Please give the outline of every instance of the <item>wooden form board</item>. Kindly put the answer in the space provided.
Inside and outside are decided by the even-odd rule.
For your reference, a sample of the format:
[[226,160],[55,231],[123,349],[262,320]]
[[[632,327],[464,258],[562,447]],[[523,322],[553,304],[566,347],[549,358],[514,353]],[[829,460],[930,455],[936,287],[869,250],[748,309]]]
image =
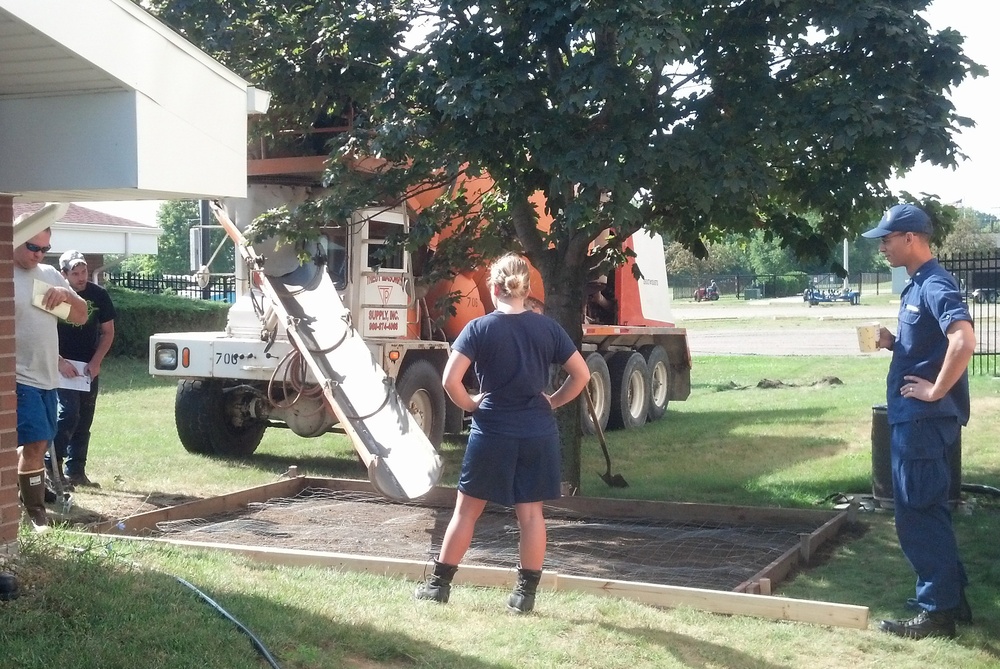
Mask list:
[[[816,546],[837,531],[847,514],[843,511],[768,508],[589,497],[564,497],[546,505],[546,513],[568,517],[599,517],[611,519],[647,519],[694,523],[698,522],[772,524],[799,523],[829,528],[813,541]],[[291,497],[308,488],[318,488],[379,494],[369,481],[299,476],[217,497],[208,498],[132,516],[122,520],[126,527],[118,531],[129,533],[153,529],[158,522],[183,518],[206,517],[234,509],[236,503],[262,502],[277,497]],[[455,488],[436,486],[415,502],[423,506],[450,508],[454,506],[457,492]],[[99,526],[98,531],[115,532],[116,521]]]
[[[628,599],[655,606],[669,608],[683,606],[714,613],[741,615],[833,626],[865,629],[868,625],[868,608],[860,606],[655,584],[563,575],[553,571],[544,571],[539,588],[557,591],[575,591],[597,596],[608,596]],[[430,570],[429,562],[316,551],[266,548],[232,544],[209,543],[169,539],[102,535],[102,539],[152,542],[195,549],[224,551],[258,561],[287,566],[316,566],[422,580]],[[511,587],[516,579],[516,570],[494,567],[463,565],[455,576],[455,584],[495,587]]]
[[[846,520],[846,512],[777,509],[598,498],[565,497],[550,505],[562,515],[598,516],[606,518],[641,518],[687,522],[764,523],[821,523],[817,530],[803,536],[802,541],[731,592],[656,584],[572,576],[543,571],[542,588],[625,598],[656,606],[669,607],[686,606],[707,612],[742,615],[862,629],[868,626],[868,607],[769,596],[772,583],[777,583],[827,539],[832,538]],[[300,476],[232,493],[149,512],[101,525],[97,531],[132,540],[146,540],[200,549],[222,550],[270,563],[294,566],[319,566],[422,580],[428,572],[429,562],[295,549],[284,549],[166,539],[140,539],[163,521],[205,517],[245,508],[248,504],[281,497],[292,497],[309,488],[378,493],[370,483],[362,480],[314,478]],[[506,588],[515,581],[514,569],[468,565],[463,565],[455,579],[455,583]],[[419,500],[422,505],[447,508],[455,505],[456,489],[437,486]]]

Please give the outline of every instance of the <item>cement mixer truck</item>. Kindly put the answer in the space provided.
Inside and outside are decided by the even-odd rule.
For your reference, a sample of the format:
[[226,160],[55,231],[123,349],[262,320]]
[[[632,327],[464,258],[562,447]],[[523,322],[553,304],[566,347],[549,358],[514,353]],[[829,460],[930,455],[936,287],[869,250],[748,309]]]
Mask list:
[[[150,374],[179,379],[174,410],[180,443],[190,452],[242,458],[255,452],[267,428],[284,427],[303,437],[320,437],[340,424],[358,446],[368,429],[363,423],[350,428],[351,418],[363,418],[392,397],[405,407],[433,446],[439,445],[445,433],[460,433],[467,417],[444,394],[440,381],[451,343],[465,323],[492,308],[482,268],[432,286],[423,286],[409,254],[401,250],[387,256],[383,250],[395,234],[407,231],[414,203],[357,211],[349,221],[334,221],[318,226],[319,237],[307,247],[283,248],[277,244],[245,254],[246,263],[237,263],[237,299],[230,309],[224,333],[165,333],[150,337]],[[674,327],[661,238],[640,231],[624,243],[634,252],[644,278],[636,280],[628,264],[590,286],[584,317],[582,351],[593,376],[589,388],[595,412],[581,412],[584,432],[596,432],[595,416],[601,428],[631,429],[664,417],[669,402],[687,399],[690,391],[690,358],[685,329]],[[309,188],[260,178],[267,166],[252,167],[248,199],[223,202],[214,213],[239,246],[247,247],[239,232],[262,212],[279,205],[295,206],[309,197]],[[310,257],[332,287],[321,299],[286,284],[276,291],[272,285],[297,271],[302,257]],[[368,391],[339,406],[331,391],[346,387],[346,376],[378,378]],[[339,355],[338,338],[362,341],[371,359],[355,365],[365,354]],[[437,298],[453,295],[455,315],[442,321]],[[320,361],[325,369],[301,363],[301,357],[316,358],[318,351],[330,359]],[[532,281],[532,296],[544,303],[541,280]],[[311,327],[311,336],[327,343],[304,340],[295,331]]]

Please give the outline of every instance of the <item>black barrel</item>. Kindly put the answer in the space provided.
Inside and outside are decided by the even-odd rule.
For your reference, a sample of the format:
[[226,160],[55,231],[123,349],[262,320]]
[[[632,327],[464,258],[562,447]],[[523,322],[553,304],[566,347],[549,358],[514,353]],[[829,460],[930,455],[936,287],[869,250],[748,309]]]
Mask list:
[[[893,509],[893,492],[889,424],[887,414],[887,406],[883,404],[873,406],[871,433],[872,449],[872,484],[873,494],[877,507]],[[950,461],[951,476],[949,490],[949,501],[953,504],[960,502],[961,496],[961,432],[952,450]]]

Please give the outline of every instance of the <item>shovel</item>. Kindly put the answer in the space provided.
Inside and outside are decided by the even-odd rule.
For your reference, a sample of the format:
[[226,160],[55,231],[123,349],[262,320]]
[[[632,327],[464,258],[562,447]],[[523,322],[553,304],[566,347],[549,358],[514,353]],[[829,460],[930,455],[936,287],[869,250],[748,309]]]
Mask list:
[[[48,451],[53,475],[49,477],[56,494],[56,501],[59,502],[61,515],[65,516],[69,513],[73,505],[73,498],[71,494],[63,488],[62,479],[58,471],[59,467],[53,440],[48,443]],[[47,467],[46,475],[48,478],[49,474]]]
[[611,461],[603,430],[596,412],[593,400],[589,392],[589,387],[585,387],[583,392],[591,418],[605,458],[607,467],[605,473],[599,475],[602,480],[610,487],[615,488],[625,488],[629,485],[621,474],[611,474]]

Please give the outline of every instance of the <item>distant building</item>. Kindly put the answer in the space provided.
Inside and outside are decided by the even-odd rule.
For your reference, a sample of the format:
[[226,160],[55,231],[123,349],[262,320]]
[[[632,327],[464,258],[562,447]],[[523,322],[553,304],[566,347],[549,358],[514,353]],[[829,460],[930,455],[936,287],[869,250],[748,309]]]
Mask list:
[[[157,241],[162,232],[160,228],[94,210],[75,204],[70,204],[65,214],[52,226],[51,251],[46,257],[46,262],[55,265],[62,252],[71,249],[81,251],[87,258],[90,271],[99,271],[105,266],[104,258],[108,255],[127,256],[137,254],[157,254]],[[42,207],[42,203],[15,203],[13,205],[15,217],[36,212]]]

